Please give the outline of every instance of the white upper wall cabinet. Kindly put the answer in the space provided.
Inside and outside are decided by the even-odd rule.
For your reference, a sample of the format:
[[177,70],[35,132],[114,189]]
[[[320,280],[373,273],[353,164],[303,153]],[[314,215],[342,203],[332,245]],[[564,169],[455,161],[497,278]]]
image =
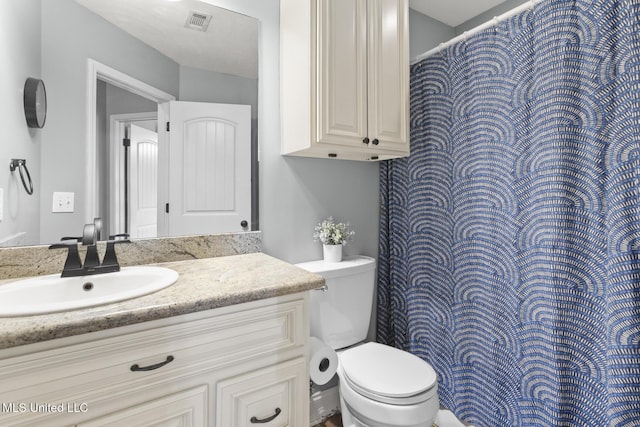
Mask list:
[[280,0],[281,53],[281,96],[282,152],[287,155],[369,161],[403,157],[409,155],[409,53],[408,0]]

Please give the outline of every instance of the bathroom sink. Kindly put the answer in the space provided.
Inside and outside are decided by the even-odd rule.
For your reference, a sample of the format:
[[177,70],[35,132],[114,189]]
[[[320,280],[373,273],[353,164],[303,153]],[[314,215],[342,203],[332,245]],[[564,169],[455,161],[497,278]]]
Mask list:
[[77,277],[71,277],[61,278],[59,274],[24,279],[4,285],[0,285],[0,317],[21,316],[52,313],[107,304],[137,297],[158,291],[175,283],[178,278],[178,273],[168,268],[151,266],[136,266],[134,267],[124,267],[118,272]]

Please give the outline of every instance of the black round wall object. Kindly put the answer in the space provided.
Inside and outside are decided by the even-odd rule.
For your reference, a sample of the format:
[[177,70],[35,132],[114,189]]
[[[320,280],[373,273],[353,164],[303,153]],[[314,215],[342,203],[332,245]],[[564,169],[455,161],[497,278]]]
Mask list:
[[24,107],[25,115],[28,127],[33,128],[41,128],[45,125],[47,110],[47,106],[46,89],[42,80],[34,78],[27,78],[24,88]]

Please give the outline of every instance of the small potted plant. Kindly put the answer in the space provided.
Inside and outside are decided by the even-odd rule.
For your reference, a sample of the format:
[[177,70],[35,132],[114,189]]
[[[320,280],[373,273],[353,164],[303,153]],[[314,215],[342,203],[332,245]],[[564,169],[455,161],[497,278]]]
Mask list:
[[331,216],[316,225],[314,235],[313,233],[314,241],[319,241],[323,243],[323,254],[325,262],[340,262],[342,259],[342,248],[354,236],[355,232],[349,228],[349,223],[335,223],[333,217]]

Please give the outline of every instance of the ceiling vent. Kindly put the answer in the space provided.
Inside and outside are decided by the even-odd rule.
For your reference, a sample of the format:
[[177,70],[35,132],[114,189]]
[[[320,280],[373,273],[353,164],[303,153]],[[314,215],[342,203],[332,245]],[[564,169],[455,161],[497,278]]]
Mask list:
[[191,10],[189,13],[187,20],[184,27],[199,31],[206,31],[212,17],[211,15],[204,13]]

